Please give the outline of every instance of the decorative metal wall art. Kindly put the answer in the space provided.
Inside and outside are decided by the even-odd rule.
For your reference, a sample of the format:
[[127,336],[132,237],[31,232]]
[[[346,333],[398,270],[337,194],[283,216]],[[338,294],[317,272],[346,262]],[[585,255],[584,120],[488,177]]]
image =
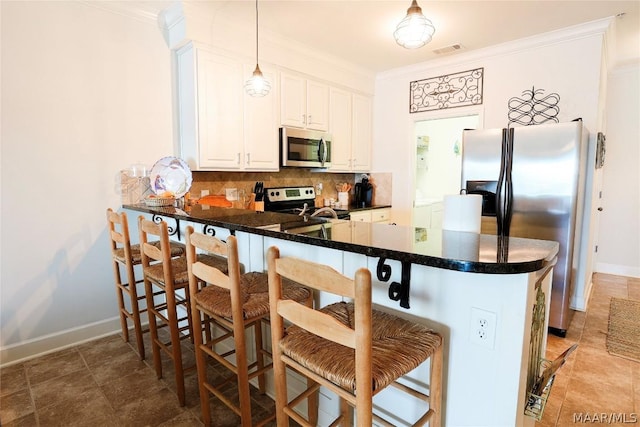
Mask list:
[[410,113],[413,113],[482,104],[483,100],[483,68],[471,70],[421,80],[413,81],[410,84]]
[[508,102],[509,113],[508,111],[509,127],[511,124],[530,125],[536,125],[551,121],[558,123],[558,119],[559,109],[558,104],[560,100],[560,96],[556,93],[552,93],[548,95],[543,95],[544,89],[536,89],[533,86],[531,90],[526,90],[522,92],[522,98],[514,97],[510,98]]

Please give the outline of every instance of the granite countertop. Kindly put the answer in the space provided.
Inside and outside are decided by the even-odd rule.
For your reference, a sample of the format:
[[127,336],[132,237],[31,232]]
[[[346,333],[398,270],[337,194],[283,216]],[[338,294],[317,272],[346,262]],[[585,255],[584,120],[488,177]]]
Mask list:
[[148,207],[143,204],[123,205],[123,208],[218,227],[268,236],[382,258],[465,272],[497,274],[516,274],[537,271],[554,261],[559,247],[558,242],[518,238],[498,238],[498,236],[406,226],[329,219],[271,212],[257,212],[241,209],[213,207],[195,205],[181,209],[173,207]]
[[346,209],[350,212],[356,212],[361,211],[378,209],[391,208],[391,205],[375,205],[364,207],[358,207],[354,205],[349,205]]

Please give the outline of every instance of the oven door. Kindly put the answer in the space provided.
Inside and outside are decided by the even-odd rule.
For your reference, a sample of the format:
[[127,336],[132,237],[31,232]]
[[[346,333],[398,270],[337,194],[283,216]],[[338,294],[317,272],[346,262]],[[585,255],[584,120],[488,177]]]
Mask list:
[[281,166],[296,167],[305,167],[326,168],[331,166],[331,138],[329,134],[322,132],[285,127],[280,128],[280,129]]

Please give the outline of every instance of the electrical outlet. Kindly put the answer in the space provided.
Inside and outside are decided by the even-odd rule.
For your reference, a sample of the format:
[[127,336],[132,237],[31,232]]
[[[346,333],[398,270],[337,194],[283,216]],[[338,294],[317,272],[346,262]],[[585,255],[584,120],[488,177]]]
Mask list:
[[493,350],[495,344],[496,324],[496,313],[473,307],[471,309],[470,336],[470,341],[474,343]]

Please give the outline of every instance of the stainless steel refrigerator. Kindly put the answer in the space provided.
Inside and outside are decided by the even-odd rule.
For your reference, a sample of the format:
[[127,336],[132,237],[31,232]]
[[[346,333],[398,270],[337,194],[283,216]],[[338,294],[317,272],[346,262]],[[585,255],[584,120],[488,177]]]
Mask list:
[[[513,212],[509,236],[557,241],[560,245],[558,259],[553,276],[549,326],[552,333],[565,337],[572,315],[569,304],[577,276],[582,225],[584,219],[585,185],[588,167],[587,162],[589,135],[581,120],[571,122],[537,125],[514,128],[512,164]],[[463,131],[462,186],[469,193],[483,194],[482,234],[496,234],[496,208],[495,194],[501,166],[502,129],[468,130]]]

